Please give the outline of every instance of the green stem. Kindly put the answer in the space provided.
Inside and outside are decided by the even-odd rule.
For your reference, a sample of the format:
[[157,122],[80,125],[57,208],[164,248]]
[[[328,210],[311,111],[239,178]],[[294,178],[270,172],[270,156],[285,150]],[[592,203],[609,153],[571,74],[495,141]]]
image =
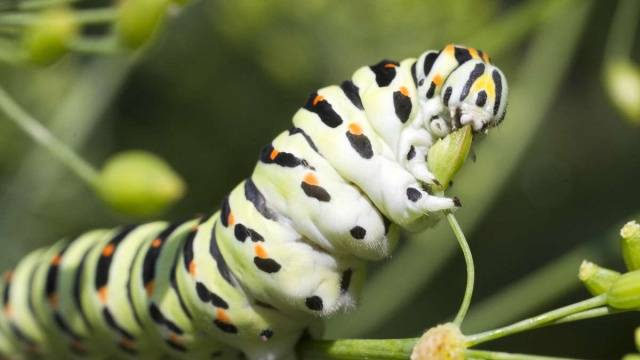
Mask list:
[[409,358],[414,346],[418,339],[414,338],[407,339],[387,339],[381,340],[375,339],[356,339],[334,340],[304,340],[299,343],[298,348],[298,357],[305,360],[314,359],[326,359],[328,358],[342,360],[370,359],[393,360],[405,360]]
[[552,324],[558,324],[571,322],[600,317],[610,315],[622,313],[632,311],[638,311],[636,310],[621,310],[610,308],[612,307],[605,306],[599,307],[588,310],[583,311],[561,318],[553,322]]
[[572,358],[556,357],[542,356],[526,354],[520,354],[501,352],[486,351],[480,350],[467,349],[465,352],[465,359],[475,359],[498,360],[576,360]]
[[54,6],[58,5],[67,4],[79,1],[80,0],[22,0],[18,5],[18,9],[23,10],[31,10]]
[[[118,15],[118,9],[111,7],[102,8],[79,10],[74,11],[73,19],[79,24],[92,24],[109,22],[115,20]],[[27,26],[35,24],[41,20],[41,15],[37,13],[26,13],[16,12],[6,13],[7,12],[0,14],[0,26]]]
[[472,335],[466,337],[468,347],[507,336],[524,331],[550,324],[559,319],[584,311],[605,305],[607,300],[606,293],[574,304],[573,304],[556,309],[515,323],[507,326],[495,329]]
[[606,50],[606,56],[609,58],[619,57],[620,58],[630,58],[634,43],[634,38],[640,15],[640,2],[636,0],[619,0],[612,22],[607,41]]
[[15,123],[37,143],[45,148],[53,155],[66,165],[91,187],[96,187],[98,180],[98,174],[95,169],[66,145],[58,139],[45,127],[20,107],[2,87],[0,87],[0,109]]
[[470,305],[473,293],[475,277],[475,270],[474,263],[471,251],[465,236],[460,226],[455,217],[452,213],[448,213],[446,216],[450,226],[456,237],[463,253],[466,265],[467,278],[465,291],[463,300],[453,322],[459,327],[460,327],[466,315]]

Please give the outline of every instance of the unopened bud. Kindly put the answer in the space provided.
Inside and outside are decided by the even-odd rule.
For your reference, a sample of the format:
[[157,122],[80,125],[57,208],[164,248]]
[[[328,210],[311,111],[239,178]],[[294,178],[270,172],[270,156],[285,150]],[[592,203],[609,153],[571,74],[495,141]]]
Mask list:
[[181,198],[185,190],[185,185],[181,178],[165,161],[154,154],[142,151],[129,151],[117,154],[107,161],[100,174],[99,181],[99,189],[101,196],[110,206],[119,211],[130,215],[146,217],[160,213]]
[[607,293],[608,305],[617,309],[640,309],[640,270],[629,272],[622,275],[612,284]]
[[76,34],[78,27],[71,10],[64,8],[58,8],[56,9],[48,10],[40,14],[35,22],[26,28],[22,41],[26,59],[29,62],[41,65],[46,65],[54,62],[66,53],[68,44]]
[[429,150],[428,155],[428,165],[429,169],[434,175],[441,185],[440,187],[434,187],[434,190],[439,191],[445,190],[448,186],[451,180],[463,164],[469,153],[473,137],[471,125],[467,125],[438,140]]
[[458,326],[451,323],[447,323],[432,328],[423,334],[414,347],[411,356],[411,360],[464,360],[464,352],[466,348],[465,343],[465,338]]
[[636,124],[640,124],[640,69],[638,65],[626,59],[615,59],[609,61],[605,66],[605,86],[611,100],[614,105],[627,119]]
[[621,274],[615,271],[601,267],[591,262],[584,260],[580,267],[578,276],[590,293],[595,296],[607,292],[612,285],[621,275]]
[[169,0],[122,0],[120,4],[118,18],[116,23],[118,36],[121,43],[130,48],[137,48],[149,41],[154,34],[159,29],[165,18],[169,4]]
[[629,271],[631,271],[640,269],[640,225],[635,221],[631,221],[624,225],[620,232],[621,238],[621,244],[624,261]]

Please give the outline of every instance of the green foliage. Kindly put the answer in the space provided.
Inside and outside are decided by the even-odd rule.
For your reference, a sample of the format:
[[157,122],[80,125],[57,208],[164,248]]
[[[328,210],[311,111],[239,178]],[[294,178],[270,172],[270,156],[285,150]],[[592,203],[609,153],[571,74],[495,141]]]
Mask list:
[[[496,130],[496,142],[478,149],[478,163],[463,168],[450,192],[460,196],[466,206],[457,213],[472,242],[479,269],[480,292],[465,327],[483,329],[507,323],[565,298],[585,295],[574,272],[584,256],[608,267],[618,260],[611,249],[620,226],[610,227],[637,211],[638,185],[637,153],[638,134],[613,111],[599,77],[606,35],[616,3],[612,2],[552,1],[521,1],[505,7],[497,1],[472,1],[292,2],[246,1],[197,1],[156,35],[158,40],[136,64],[112,64],[121,78],[133,68],[125,83],[112,81],[114,71],[91,69],[86,59],[63,57],[54,66],[38,71],[3,67],[0,71],[0,81],[46,126],[57,124],[53,131],[92,161],[102,159],[125,148],[144,148],[171,160],[189,183],[190,195],[169,216],[182,217],[215,208],[224,193],[251,170],[258,148],[284,126],[312,88],[340,81],[358,65],[372,63],[383,57],[400,58],[453,41],[470,44],[487,50],[513,81],[513,96],[505,123]],[[429,324],[445,321],[454,308],[461,289],[460,263],[451,259],[455,246],[447,229],[436,229],[401,244],[399,251],[381,268],[374,268],[360,310],[345,321],[329,324],[329,335],[369,337],[415,336]],[[39,153],[10,123],[0,120],[3,141],[0,145],[0,234],[5,250],[0,258],[7,268],[18,255],[58,235],[123,221],[94,200],[85,185],[64,173],[49,177],[49,168],[60,169],[48,156],[22,156],[29,151]],[[503,346],[513,351],[534,348],[580,357],[613,358],[632,351],[628,334],[638,321],[618,316],[602,322],[616,335],[605,341],[590,327],[563,328],[555,332],[551,343],[544,330],[513,339]],[[24,27],[14,27],[0,38],[0,52],[4,55],[13,43]],[[81,91],[81,79],[93,79],[89,91]],[[71,46],[73,53],[81,52],[76,38]],[[66,124],[53,121],[60,118],[71,119]],[[105,49],[92,40],[92,49]],[[77,93],[92,94],[89,101]],[[627,59],[637,58],[632,50]]]

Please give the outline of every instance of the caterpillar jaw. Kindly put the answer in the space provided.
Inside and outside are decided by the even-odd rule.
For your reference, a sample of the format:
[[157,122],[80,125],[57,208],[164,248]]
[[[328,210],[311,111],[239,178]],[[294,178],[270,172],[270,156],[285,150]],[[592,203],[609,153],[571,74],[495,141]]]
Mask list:
[[456,107],[449,108],[449,114],[453,131],[468,124],[471,126],[474,133],[485,132],[490,128],[496,126],[498,123],[492,113],[483,109],[484,108],[479,107],[474,104],[464,102]]

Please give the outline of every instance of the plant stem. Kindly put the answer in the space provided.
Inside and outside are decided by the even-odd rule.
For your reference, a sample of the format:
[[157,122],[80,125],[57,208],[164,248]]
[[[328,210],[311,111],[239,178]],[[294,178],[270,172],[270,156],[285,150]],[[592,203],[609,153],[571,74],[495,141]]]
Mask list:
[[541,356],[526,354],[520,354],[501,352],[486,351],[480,350],[467,349],[465,352],[465,359],[475,359],[498,360],[576,360],[571,358],[557,357]]
[[386,339],[382,340],[376,339],[356,339],[334,340],[304,340],[299,343],[298,348],[298,357],[305,360],[314,359],[325,359],[329,358],[333,359],[346,360],[366,359],[403,360],[408,359],[418,338],[410,338],[408,339]]
[[524,331],[550,324],[559,319],[588,310],[605,305],[607,300],[606,293],[598,296],[550,311],[528,319],[523,320],[507,326],[472,335],[466,337],[468,347]]
[[571,322],[588,319],[600,317],[609,315],[638,310],[621,310],[612,308],[607,306],[603,306],[580,312],[561,318],[553,322],[552,324],[558,324]]
[[640,15],[640,2],[636,0],[620,0],[617,5],[608,36],[605,54],[609,58],[629,58],[634,45],[634,37]]
[[0,86],[0,109],[15,123],[37,143],[45,148],[53,155],[66,165],[91,187],[96,187],[98,180],[98,174],[95,169],[65,144],[58,139],[46,128],[19,106],[4,89]]
[[[87,9],[74,11],[73,19],[80,24],[92,24],[109,22],[115,20],[118,14],[118,8],[106,7],[105,8]],[[3,13],[0,17],[0,26],[28,26],[37,23],[41,18],[40,14],[36,13],[10,12],[12,13]]]
[[467,278],[464,296],[462,302],[453,322],[459,327],[460,327],[465,317],[470,305],[473,293],[475,277],[475,268],[472,253],[465,236],[453,213],[448,213],[446,216],[450,226],[457,239],[465,259],[466,266]]

